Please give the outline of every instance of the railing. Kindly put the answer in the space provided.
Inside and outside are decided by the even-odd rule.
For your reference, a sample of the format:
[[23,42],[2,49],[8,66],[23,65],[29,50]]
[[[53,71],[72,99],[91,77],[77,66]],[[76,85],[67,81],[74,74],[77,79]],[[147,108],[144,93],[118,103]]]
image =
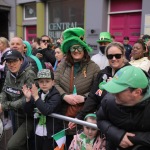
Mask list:
[[73,118],[69,117],[54,113],[53,113],[50,115],[49,116],[59,119],[66,121],[72,122],[77,124],[90,127],[98,130],[97,126],[98,125],[94,124],[88,122]]

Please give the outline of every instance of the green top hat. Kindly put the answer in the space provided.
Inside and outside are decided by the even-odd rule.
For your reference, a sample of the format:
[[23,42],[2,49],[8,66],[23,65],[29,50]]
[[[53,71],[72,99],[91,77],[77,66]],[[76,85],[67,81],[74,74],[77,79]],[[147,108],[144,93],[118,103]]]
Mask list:
[[99,43],[103,42],[107,42],[111,43],[112,41],[111,36],[109,32],[101,32],[99,36],[99,40],[96,41]]
[[61,46],[62,51],[65,55],[67,53],[71,46],[76,45],[80,45],[84,47],[84,49],[88,51],[89,52],[93,51],[92,50],[92,48],[88,46],[88,44],[83,40],[85,31],[83,31],[85,30],[79,27],[75,27],[77,28],[71,28],[67,29],[63,32],[63,36],[64,40]]

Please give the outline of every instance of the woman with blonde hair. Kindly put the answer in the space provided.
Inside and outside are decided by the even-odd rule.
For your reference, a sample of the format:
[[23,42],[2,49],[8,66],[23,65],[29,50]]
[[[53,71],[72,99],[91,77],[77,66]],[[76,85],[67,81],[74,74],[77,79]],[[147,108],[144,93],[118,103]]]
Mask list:
[[9,50],[9,41],[4,37],[0,37],[0,54],[1,54],[0,58],[1,56],[0,61],[0,84],[1,82],[0,87],[0,93],[1,91],[2,90],[5,78],[5,62],[2,62],[2,58],[4,53],[8,50]]

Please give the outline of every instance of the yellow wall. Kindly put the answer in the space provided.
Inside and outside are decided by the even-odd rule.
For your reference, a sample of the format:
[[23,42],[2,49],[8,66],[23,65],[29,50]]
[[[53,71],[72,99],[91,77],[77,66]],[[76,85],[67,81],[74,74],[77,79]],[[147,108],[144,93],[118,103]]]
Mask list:
[[18,36],[23,38],[23,28],[22,24],[23,18],[23,9],[21,5],[17,5],[16,14],[16,27],[17,25],[16,29],[17,27],[16,36]]
[[43,35],[44,33],[45,35],[45,14],[44,9],[45,11],[44,3],[40,2],[38,2],[36,6],[37,20],[37,37],[39,37]]

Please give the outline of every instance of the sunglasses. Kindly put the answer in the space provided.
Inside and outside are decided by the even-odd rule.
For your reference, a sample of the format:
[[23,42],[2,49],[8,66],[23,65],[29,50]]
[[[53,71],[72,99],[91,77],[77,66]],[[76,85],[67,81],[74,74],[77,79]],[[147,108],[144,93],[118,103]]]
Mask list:
[[51,41],[49,40],[42,40],[43,43],[47,42],[48,43]]
[[122,54],[108,54],[107,57],[109,59],[113,59],[114,56],[116,59],[120,59],[122,56]]
[[83,51],[83,47],[81,46],[72,46],[70,49],[71,52],[75,52],[74,51],[78,50],[78,52],[82,52]]

